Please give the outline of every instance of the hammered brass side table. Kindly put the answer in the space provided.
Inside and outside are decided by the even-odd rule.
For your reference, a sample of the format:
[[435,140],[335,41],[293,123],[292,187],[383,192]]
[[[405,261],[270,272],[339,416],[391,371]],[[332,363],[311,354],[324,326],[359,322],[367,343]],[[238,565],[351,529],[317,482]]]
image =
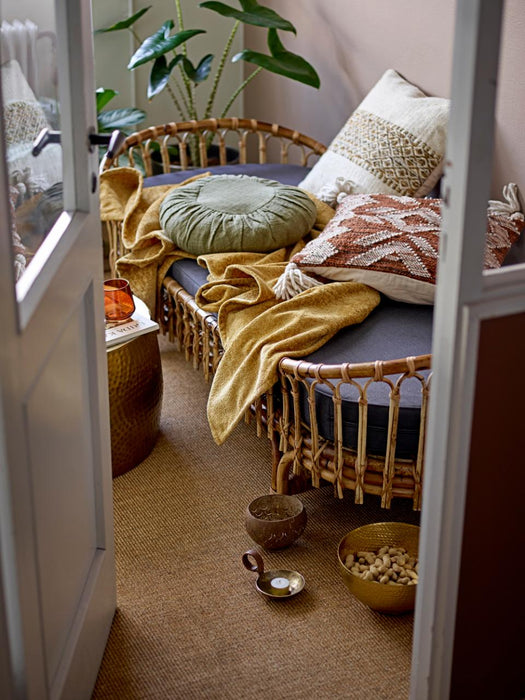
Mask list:
[[111,437],[112,471],[113,477],[123,474],[138,465],[151,451],[155,443],[159,430],[163,388],[162,368],[156,330],[139,336],[121,344],[107,349]]

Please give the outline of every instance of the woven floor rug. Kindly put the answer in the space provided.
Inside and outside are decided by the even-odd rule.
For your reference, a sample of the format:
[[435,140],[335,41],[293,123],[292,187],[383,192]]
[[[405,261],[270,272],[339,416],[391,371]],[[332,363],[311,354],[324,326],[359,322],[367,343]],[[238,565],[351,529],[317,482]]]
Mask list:
[[218,448],[212,441],[205,417],[208,386],[176,350],[161,338],[165,389],[161,433],[152,454],[135,469],[113,480],[114,494],[118,608],[93,696],[94,700],[173,699],[244,700],[259,697],[284,697],[290,699],[399,699],[408,697],[413,615],[393,617],[373,612],[352,597],[339,576],[336,548],[344,533],[367,522],[391,520],[419,523],[408,502],[395,501],[392,510],[381,510],[378,499],[369,496],[364,505],[354,505],[351,492],[338,501],[330,485],[301,495],[308,514],[308,525],[298,541],[280,552],[261,552],[267,568],[298,569],[306,579],[305,589],[291,600],[268,600],[255,590],[255,574],[242,567],[241,555],[254,545],[244,529],[244,509],[254,497],[270,492],[270,451],[266,438],[256,439],[253,425],[240,425],[226,444]]

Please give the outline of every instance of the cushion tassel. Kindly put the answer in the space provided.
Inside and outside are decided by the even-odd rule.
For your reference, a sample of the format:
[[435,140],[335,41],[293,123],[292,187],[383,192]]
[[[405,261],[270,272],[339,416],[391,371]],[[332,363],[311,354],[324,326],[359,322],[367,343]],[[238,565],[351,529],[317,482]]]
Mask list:
[[334,182],[323,186],[318,194],[318,198],[330,206],[334,208],[341,202],[344,197],[354,192],[355,183],[340,176],[336,178]]
[[506,215],[514,219],[516,215],[522,216],[522,212],[518,194],[518,186],[514,183],[509,183],[503,187],[503,196],[506,201],[504,202],[497,200],[489,200],[488,213]]
[[282,300],[288,300],[294,297],[301,292],[316,286],[322,285],[322,282],[307,275],[294,263],[290,262],[286,266],[285,270],[274,285],[274,290],[276,298]]

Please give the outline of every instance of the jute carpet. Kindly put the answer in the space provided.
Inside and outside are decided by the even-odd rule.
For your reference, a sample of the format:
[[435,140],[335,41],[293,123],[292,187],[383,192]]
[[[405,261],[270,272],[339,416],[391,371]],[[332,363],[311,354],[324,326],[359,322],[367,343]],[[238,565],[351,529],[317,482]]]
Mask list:
[[242,567],[241,554],[254,545],[244,529],[244,510],[251,500],[270,491],[270,451],[266,438],[256,439],[253,426],[242,424],[221,448],[212,441],[205,415],[208,386],[201,375],[161,337],[165,389],[161,433],[152,454],[135,469],[113,480],[114,494],[118,608],[93,696],[94,699],[210,699],[241,700],[259,697],[295,699],[399,699],[408,697],[413,615],[391,617],[373,612],[353,598],[342,582],[337,566],[337,544],[346,532],[370,521],[395,520],[418,523],[409,503],[397,501],[389,512],[381,509],[377,498],[368,498],[363,506],[356,506],[349,492],[342,501],[334,498],[331,486],[301,494],[309,519],[301,539],[282,552],[262,552],[266,568],[298,569],[306,579],[306,588],[294,598],[278,601],[266,599],[255,590],[256,575]]

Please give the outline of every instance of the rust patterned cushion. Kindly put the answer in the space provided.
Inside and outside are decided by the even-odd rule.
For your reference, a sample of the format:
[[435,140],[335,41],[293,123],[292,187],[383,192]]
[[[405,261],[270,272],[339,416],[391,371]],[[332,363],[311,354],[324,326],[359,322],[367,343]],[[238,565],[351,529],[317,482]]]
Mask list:
[[[317,239],[310,241],[291,261],[301,271],[331,280],[363,282],[393,299],[411,303],[433,304],[438,260],[442,200],[380,194],[347,195],[338,207],[335,215]],[[524,225],[524,218],[521,212],[504,210],[510,206],[500,202],[501,209],[491,207],[488,212],[484,269],[500,267],[513,242],[517,240]]]

